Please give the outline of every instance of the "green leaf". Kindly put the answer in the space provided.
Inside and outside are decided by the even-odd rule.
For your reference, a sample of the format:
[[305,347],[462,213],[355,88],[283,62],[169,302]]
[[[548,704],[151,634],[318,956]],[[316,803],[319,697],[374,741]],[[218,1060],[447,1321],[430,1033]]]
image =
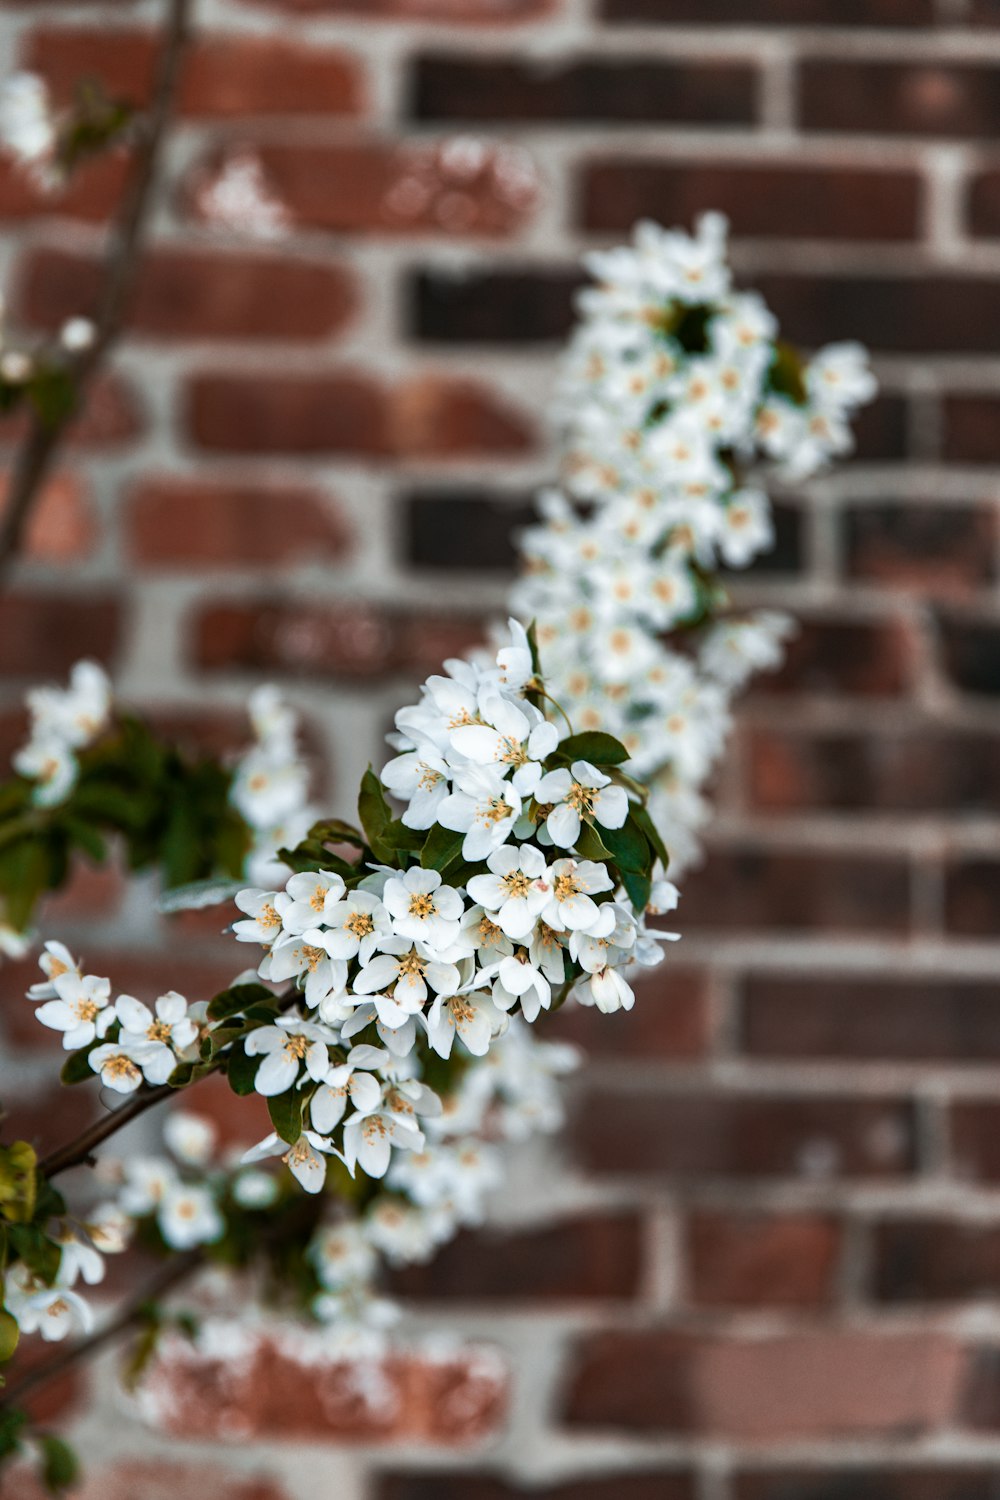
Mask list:
[[599,862],[604,862],[611,859],[611,852],[606,846],[597,830],[592,824],[583,823],[575,846],[576,852],[583,858]]
[[12,1224],[9,1230],[10,1243],[27,1266],[32,1271],[47,1285],[52,1286],[58,1273],[62,1252],[61,1246],[49,1238],[37,1224]]
[[643,912],[648,904],[651,890],[651,879],[649,875],[626,869],[621,869],[622,882],[633,906],[637,912]]
[[18,1322],[6,1308],[0,1308],[0,1365],[10,1360],[16,1349],[19,1341],[20,1333]]
[[366,841],[358,829],[342,820],[333,818],[319,821],[310,828],[307,837],[310,842],[347,844],[362,850],[366,848]]
[[262,984],[250,982],[232,986],[222,991],[211,1000],[207,1007],[207,1017],[212,1020],[223,1020],[244,1011],[250,1006],[256,1003],[271,1001],[275,998],[272,991]]
[[201,909],[229,902],[245,886],[241,880],[222,880],[212,877],[188,883],[161,894],[156,903],[158,911],[168,914],[188,910]]
[[90,1054],[97,1042],[93,1046],[71,1053],[63,1064],[60,1074],[60,1080],[65,1085],[70,1086],[93,1080],[96,1075],[89,1062]]
[[632,804],[631,815],[644,833],[651,847],[661,863],[665,872],[669,865],[669,854],[661,836],[647,808],[640,803]]
[[269,1097],[266,1102],[273,1127],[279,1136],[291,1146],[301,1137],[304,1096],[300,1090],[293,1089],[283,1094]]
[[229,1055],[226,1065],[226,1074],[232,1091],[240,1096],[246,1096],[254,1092],[254,1083],[261,1058],[254,1056],[248,1056],[243,1045],[236,1045]]
[[27,1224],[34,1218],[37,1190],[37,1157],[34,1149],[27,1141],[16,1141],[7,1147],[0,1147],[0,1216],[13,1224]]
[[48,365],[37,369],[28,386],[28,394],[43,424],[48,427],[57,427],[71,416],[77,403],[77,391],[75,381],[67,369],[53,365]]
[[438,824],[434,824],[429,831],[423,846],[420,863],[424,868],[443,871],[460,856],[464,839],[464,834],[449,830]]
[[386,863],[391,857],[394,847],[386,842],[386,834],[393,817],[381,783],[370,766],[362,778],[358,804],[359,816],[370,847],[377,860]]
[[616,738],[602,731],[589,731],[570,736],[559,744],[554,754],[567,763],[578,760],[584,760],[596,766],[608,766],[621,764],[629,758],[627,748]]
[[797,350],[783,339],[775,342],[775,352],[768,376],[768,383],[773,392],[786,396],[797,405],[805,405],[808,399],[808,393],[805,385],[803,361]]
[[620,869],[640,873],[648,872],[651,861],[650,847],[645,834],[630,817],[620,829],[601,828],[601,837]]
[[20,1438],[28,1419],[26,1413],[13,1407],[0,1408],[0,1459],[4,1459],[20,1451]]
[[74,1451],[59,1437],[49,1434],[36,1437],[41,1459],[41,1473],[44,1484],[51,1494],[58,1494],[76,1483],[80,1476],[80,1467]]

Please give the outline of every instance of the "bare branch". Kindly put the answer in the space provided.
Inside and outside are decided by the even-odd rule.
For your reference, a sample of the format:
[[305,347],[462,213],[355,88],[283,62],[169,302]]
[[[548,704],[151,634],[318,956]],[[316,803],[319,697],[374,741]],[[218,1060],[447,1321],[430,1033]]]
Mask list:
[[191,0],[169,0],[169,11],[150,105],[138,125],[132,169],[121,209],[114,229],[95,321],[95,336],[88,349],[65,356],[76,394],[74,410],[64,417],[46,419],[32,411],[27,432],[16,457],[0,529],[0,583],[5,577],[21,549],[28,518],[67,429],[85,393],[121,331],[134,285],[181,62],[188,39]]

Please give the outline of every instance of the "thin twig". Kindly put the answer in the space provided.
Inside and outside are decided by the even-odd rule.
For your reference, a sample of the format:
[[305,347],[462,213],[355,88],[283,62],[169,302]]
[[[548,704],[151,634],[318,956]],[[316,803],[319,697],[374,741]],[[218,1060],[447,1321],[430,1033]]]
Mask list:
[[204,1256],[201,1250],[192,1250],[176,1257],[155,1273],[117,1315],[87,1338],[62,1349],[52,1358],[40,1364],[25,1374],[20,1381],[5,1390],[0,1411],[15,1406],[33,1390],[57,1377],[80,1362],[89,1358],[144,1320],[149,1304],[154,1303],[187,1278],[203,1264]]
[[76,398],[73,410],[63,417],[43,419],[39,413],[32,411],[27,431],[16,458],[0,528],[0,583],[20,552],[29,516],[66,430],[80,406],[84,394],[121,331],[135,281],[166,130],[172,108],[180,66],[188,37],[191,0],[169,0],[169,9],[151,102],[140,123],[129,182],[114,230],[95,321],[95,335],[89,347],[78,354],[66,356],[68,370],[73,379]]
[[126,1104],[98,1120],[73,1140],[44,1158],[38,1168],[40,1174],[49,1180],[72,1167],[82,1164],[92,1164],[92,1152],[105,1140],[161,1101],[177,1094],[178,1090],[166,1084],[152,1088],[144,1087]]

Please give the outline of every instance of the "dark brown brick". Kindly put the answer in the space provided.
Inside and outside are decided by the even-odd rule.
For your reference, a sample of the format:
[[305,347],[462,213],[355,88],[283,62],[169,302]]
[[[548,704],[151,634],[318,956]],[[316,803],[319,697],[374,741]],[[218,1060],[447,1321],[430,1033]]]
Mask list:
[[1000,862],[988,857],[955,857],[947,864],[945,874],[945,924],[948,931],[958,935],[994,939],[1000,930]]
[[809,731],[754,729],[748,733],[748,798],[753,807],[782,813],[811,808],[841,811],[875,810],[896,813],[937,811],[946,812],[1000,811],[1000,746],[997,735],[983,731],[947,731],[928,724],[916,724],[906,731]]
[[778,671],[762,677],[754,690],[759,695],[818,693],[869,697],[898,696],[908,689],[915,648],[910,628],[901,620],[863,621],[814,618],[797,620],[796,632],[787,647],[784,663]]
[[836,240],[912,240],[918,235],[922,188],[915,172],[786,163],[717,165],[708,163],[655,162],[643,157],[592,161],[583,173],[578,220],[581,227],[596,232],[629,232],[637,219],[649,217],[666,224],[688,224],[701,213],[717,208],[729,216],[734,235],[767,238],[810,238]]
[[1000,284],[993,277],[932,275],[813,276],[766,272],[755,277],[755,282],[781,323],[783,337],[812,348],[831,339],[860,338],[875,351],[918,353],[973,352],[990,354],[996,349],[993,327],[1000,322]]
[[872,1236],[872,1293],[880,1302],[895,1303],[930,1302],[963,1302],[971,1299],[996,1298],[1000,1293],[1000,1225],[930,1218],[887,1219],[874,1226]]
[[847,131],[867,135],[920,135],[994,138],[1000,104],[1000,68],[983,64],[901,63],[853,59],[849,61],[810,60],[799,65],[800,121],[805,127],[828,131]]
[[649,61],[639,58],[557,60],[550,57],[481,57],[452,53],[420,56],[414,62],[410,82],[409,117],[434,121],[559,121],[565,123],[683,122],[745,124],[754,119],[756,74],[752,66],[728,62]]
[[637,1295],[642,1267],[642,1222],[635,1213],[581,1216],[549,1226],[517,1231],[486,1230],[461,1235],[443,1248],[426,1264],[409,1267],[391,1277],[394,1294],[425,1300],[444,1301],[522,1301],[554,1303],[601,1299],[632,1299]]
[[842,544],[847,575],[851,578],[874,581],[885,587],[921,593],[956,594],[968,593],[995,580],[996,567],[993,555],[997,534],[997,511],[990,505],[958,505],[890,503],[846,507],[842,520]]
[[950,681],[962,691],[980,696],[993,697],[1000,693],[1000,620],[961,613],[941,613],[937,619],[938,638],[943,668]]
[[578,269],[523,266],[464,274],[429,269],[415,272],[409,283],[408,334],[421,342],[454,343],[476,342],[497,343],[535,343],[561,340],[572,327],[574,294],[587,280]]
[[741,1050],[756,1057],[969,1063],[1000,1059],[1000,1012],[993,983],[953,978],[905,978],[890,975],[868,976],[849,973],[837,976],[811,972],[802,976],[754,974],[741,981]]
[[686,1227],[684,1242],[687,1260],[687,1290],[689,1300],[701,1307],[822,1307],[832,1300],[841,1248],[841,1230],[834,1220],[817,1215],[765,1215],[705,1210],[693,1213]]
[[938,1465],[930,1463],[919,1467],[902,1467],[896,1464],[882,1468],[867,1463],[848,1467],[815,1468],[783,1467],[739,1472],[734,1479],[733,1500],[1000,1500],[1000,1489],[995,1468],[990,1465]]
[[973,173],[968,190],[968,217],[969,227],[973,236],[981,238],[995,238],[1000,236],[1000,169],[992,168]]
[[593,1008],[565,1005],[546,1026],[552,1036],[569,1040],[594,1056],[621,1058],[678,1060],[703,1056],[708,1050],[711,1034],[709,979],[708,974],[676,968],[669,954],[663,964],[649,975],[636,980],[636,1005],[632,1011],[605,1015]]
[[0,603],[0,671],[15,678],[63,677],[77,660],[89,656],[107,664],[112,660],[118,648],[122,609],[115,598],[17,593],[6,595]]
[[517,558],[516,534],[518,529],[531,523],[536,517],[533,501],[526,495],[504,495],[494,491],[470,489],[454,490],[419,491],[400,498],[400,507],[405,558],[415,568],[430,570],[513,574]]
[[984,395],[953,395],[943,401],[943,458],[963,464],[1000,464],[1000,396]]
[[951,1104],[949,1129],[952,1158],[956,1175],[967,1180],[986,1183],[1000,1183],[1000,1101],[992,1100],[962,1100]]
[[[660,1469],[649,1474],[631,1470],[627,1472],[597,1476],[593,1474],[553,1485],[523,1487],[478,1473],[442,1473],[389,1474],[380,1479],[374,1500],[519,1500],[617,1500],[696,1500],[696,1482],[692,1474],[684,1471]],[[590,1461],[587,1468],[592,1471],[595,1465]]]
[[587,1170],[601,1175],[624,1172],[691,1178],[891,1179],[912,1174],[917,1159],[911,1103],[901,1098],[880,1099],[819,1096],[766,1097],[747,1093],[590,1090],[577,1112],[572,1130],[579,1158]]
[[[770,26],[807,26],[914,27],[932,24],[936,15],[932,0],[601,0],[601,15],[612,23],[628,23],[673,25]],[[980,0],[985,5],[996,0]]]
[[909,925],[909,869],[904,859],[883,855],[865,857],[836,853],[825,854],[774,849],[750,840],[713,847],[705,865],[686,877],[682,904],[676,920],[681,931],[700,928],[746,931],[905,932]]

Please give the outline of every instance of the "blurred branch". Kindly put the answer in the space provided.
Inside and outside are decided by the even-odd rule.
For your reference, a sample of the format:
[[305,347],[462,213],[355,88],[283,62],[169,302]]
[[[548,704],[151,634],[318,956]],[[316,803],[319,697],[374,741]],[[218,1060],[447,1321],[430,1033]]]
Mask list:
[[76,388],[73,409],[64,416],[45,419],[37,411],[31,414],[27,433],[17,454],[0,527],[0,585],[20,551],[32,507],[49,472],[65,432],[82,403],[84,395],[122,329],[136,277],[181,64],[188,39],[192,0],[168,0],[169,7],[150,106],[137,123],[133,162],[124,199],[113,229],[95,321],[95,337],[86,349],[66,355],[68,371]]

